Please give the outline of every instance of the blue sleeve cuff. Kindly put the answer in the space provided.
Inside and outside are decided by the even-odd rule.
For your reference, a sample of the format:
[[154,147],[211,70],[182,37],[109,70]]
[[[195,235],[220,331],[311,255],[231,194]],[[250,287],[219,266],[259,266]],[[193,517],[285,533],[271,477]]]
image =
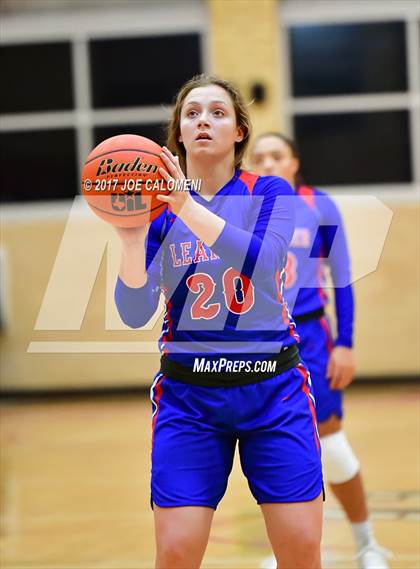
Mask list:
[[351,285],[341,288],[335,288],[335,304],[337,323],[337,338],[334,344],[344,346],[351,348],[353,345],[353,335],[354,313],[354,302],[352,286]]
[[353,348],[353,343],[351,339],[343,338],[339,337],[335,340],[334,345],[335,346],[341,346],[349,348]]
[[128,326],[132,328],[138,328],[146,324],[154,313],[157,307],[159,296],[159,288],[153,289],[148,281],[143,287],[135,288],[127,286],[118,275],[115,291],[115,302],[122,321]]

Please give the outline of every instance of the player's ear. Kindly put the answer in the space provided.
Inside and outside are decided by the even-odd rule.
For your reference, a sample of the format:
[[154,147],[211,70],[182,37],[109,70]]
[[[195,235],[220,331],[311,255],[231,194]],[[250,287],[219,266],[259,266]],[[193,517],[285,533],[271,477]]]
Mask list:
[[242,126],[238,126],[240,127],[237,127],[237,134],[235,140],[235,142],[241,142],[244,138],[244,130]]

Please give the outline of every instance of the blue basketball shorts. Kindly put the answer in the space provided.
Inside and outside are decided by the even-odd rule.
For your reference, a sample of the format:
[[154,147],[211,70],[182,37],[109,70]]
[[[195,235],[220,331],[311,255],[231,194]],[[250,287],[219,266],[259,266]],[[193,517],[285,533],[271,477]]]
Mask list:
[[225,493],[237,442],[239,447],[241,465],[252,493],[258,503],[300,502],[314,500],[321,492],[323,487],[320,446],[317,430],[314,403],[309,374],[302,363],[270,379],[247,385],[226,387],[206,387],[187,384],[161,374],[156,375],[151,391],[153,418],[151,501],[160,507],[205,506],[215,509]]
[[333,342],[328,319],[325,316],[319,319],[315,319],[299,322],[297,330],[301,340],[299,347],[300,356],[308,370],[309,370],[316,402],[316,413],[317,421],[321,422],[325,421],[334,415],[341,419],[343,415],[342,399],[343,397],[341,390],[330,390],[330,382],[326,375],[329,356],[333,347]]

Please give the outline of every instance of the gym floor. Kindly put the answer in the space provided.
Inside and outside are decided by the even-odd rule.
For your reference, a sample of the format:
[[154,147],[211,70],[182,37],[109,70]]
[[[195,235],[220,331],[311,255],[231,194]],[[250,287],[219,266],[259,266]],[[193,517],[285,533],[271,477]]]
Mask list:
[[[1,406],[1,493],[2,499],[0,564],[3,569],[152,569],[154,556],[153,521],[149,503],[150,439],[150,402],[144,395],[46,401],[6,401]],[[419,459],[420,437],[419,391],[413,384],[393,385],[364,385],[351,387],[346,396],[345,429],[361,462],[372,517],[379,543],[395,553],[390,565],[394,569],[417,569],[420,565],[419,494]],[[262,558],[270,553],[261,515],[249,491],[239,465],[236,459],[227,492],[216,514],[202,568],[256,569]],[[351,531],[328,488],[323,537],[323,568],[355,569]]]

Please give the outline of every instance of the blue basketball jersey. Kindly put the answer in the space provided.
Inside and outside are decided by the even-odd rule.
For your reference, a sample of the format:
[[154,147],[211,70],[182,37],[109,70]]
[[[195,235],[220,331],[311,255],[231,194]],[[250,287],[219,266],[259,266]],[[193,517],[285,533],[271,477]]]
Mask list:
[[329,267],[334,288],[337,320],[337,334],[336,345],[352,346],[353,322],[353,296],[351,284],[350,263],[343,222],[337,207],[332,199],[324,193],[314,188],[306,186],[298,186],[295,193],[300,198],[296,200],[296,225],[287,258],[285,290],[285,297],[294,317],[298,317],[309,314],[325,307],[328,302],[328,297],[325,290],[326,282],[326,271]]
[[130,288],[118,278],[115,294],[116,304],[124,322],[134,328],[144,325],[156,310],[161,291],[165,294],[166,310],[159,344],[162,353],[184,365],[191,366],[197,354],[217,355],[223,354],[234,359],[261,359],[262,354],[268,358],[285,346],[296,343],[295,326],[290,316],[283,295],[286,256],[295,225],[295,195],[286,181],[276,177],[260,177],[236,170],[234,177],[209,200],[191,190],[192,198],[226,221],[223,231],[211,248],[202,243],[179,218],[169,211],[163,213],[150,225],[146,252],[147,282],[142,288]]

